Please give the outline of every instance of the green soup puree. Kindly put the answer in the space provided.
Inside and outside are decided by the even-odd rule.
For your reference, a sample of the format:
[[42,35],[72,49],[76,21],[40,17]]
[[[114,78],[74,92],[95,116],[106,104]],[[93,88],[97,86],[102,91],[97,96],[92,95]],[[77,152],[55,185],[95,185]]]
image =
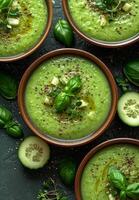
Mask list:
[[[111,42],[115,42],[125,40],[134,36],[138,34],[139,32],[139,0],[116,1],[106,1],[109,2],[114,2],[114,4],[102,5],[102,0],[99,1],[95,0],[68,0],[69,10],[74,22],[79,29],[83,33],[90,38],[98,39],[99,40]],[[108,10],[112,11],[113,9],[113,12],[108,12]]]
[[90,160],[87,164],[83,172],[83,174],[81,180],[81,188],[82,200],[119,200],[119,194],[117,190],[110,186],[108,178],[108,171],[109,167],[114,166],[119,170],[125,175],[129,185],[136,182],[136,183],[139,182],[139,149],[137,146],[128,144],[120,144],[118,145],[116,144],[103,149],[96,153]]
[[44,33],[47,23],[47,17],[48,17],[46,1],[44,0],[13,0],[13,6],[10,8],[12,11],[14,13],[9,16],[9,22],[5,21],[5,16],[6,18],[8,10],[1,12],[0,19],[0,23],[2,24],[0,27],[0,56],[3,57],[12,56],[24,53],[35,46],[41,38]]
[[[107,117],[111,108],[111,91],[108,80],[104,74],[97,65],[90,61],[86,59],[80,57],[68,56],[63,56],[61,57],[56,57],[45,62],[34,71],[29,80],[26,87],[25,96],[25,103],[27,112],[30,118],[37,128],[43,133],[56,138],[71,140],[72,139],[78,139],[84,137],[97,130],[103,124]],[[81,89],[73,93],[68,93],[70,100],[70,104],[63,112],[59,113],[56,112],[54,100],[61,91],[65,90],[66,79],[69,80],[77,75],[80,76],[81,81],[82,85]]]

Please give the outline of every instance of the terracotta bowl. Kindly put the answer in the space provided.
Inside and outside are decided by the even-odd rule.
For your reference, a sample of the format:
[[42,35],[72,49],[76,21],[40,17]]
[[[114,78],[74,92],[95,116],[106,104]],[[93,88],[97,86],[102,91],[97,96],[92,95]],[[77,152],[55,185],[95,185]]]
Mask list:
[[48,35],[49,32],[52,24],[53,12],[53,5],[52,1],[46,1],[48,9],[48,20],[46,26],[46,27],[42,36],[35,46],[34,46],[30,49],[24,53],[19,54],[14,56],[4,57],[0,57],[0,62],[10,62],[14,61],[19,60],[28,56],[38,49],[44,41]]
[[107,48],[111,48],[122,47],[132,44],[138,41],[139,41],[139,34],[136,35],[126,40],[115,42],[108,42],[100,40],[94,39],[96,38],[91,38],[87,36],[81,31],[79,27],[77,27],[70,13],[70,11],[68,5],[68,0],[62,0],[63,8],[65,15],[67,18],[70,24],[76,33],[82,38],[91,44],[92,44],[103,47]]
[[115,144],[133,144],[139,147],[139,140],[127,138],[119,138],[115,139],[109,140],[100,144],[94,148],[85,156],[80,165],[77,171],[76,177],[75,180],[75,188],[76,200],[82,200],[81,191],[81,180],[83,171],[87,164],[90,160],[98,151],[102,150],[102,149]]
[[[75,49],[70,49],[66,48],[68,49],[63,49],[55,50],[44,55],[38,59],[27,69],[22,78],[19,86],[18,97],[18,102],[19,108],[21,115],[28,126],[34,133],[43,139],[52,144],[66,147],[70,147],[82,145],[92,141],[101,135],[108,127],[111,123],[115,115],[117,106],[118,93],[116,84],[114,79],[111,73],[104,63],[98,59],[98,58],[91,54],[87,52],[81,50]],[[46,134],[41,133],[34,125],[31,121],[26,111],[24,95],[25,95],[25,91],[28,80],[32,74],[34,70],[38,68],[42,63],[56,56],[60,56],[62,55],[70,55],[79,56],[88,59],[97,64],[106,76],[109,82],[111,90],[112,98],[111,108],[108,116],[104,123],[95,133],[91,134],[88,136],[80,139],[74,140],[65,140],[53,138]]]

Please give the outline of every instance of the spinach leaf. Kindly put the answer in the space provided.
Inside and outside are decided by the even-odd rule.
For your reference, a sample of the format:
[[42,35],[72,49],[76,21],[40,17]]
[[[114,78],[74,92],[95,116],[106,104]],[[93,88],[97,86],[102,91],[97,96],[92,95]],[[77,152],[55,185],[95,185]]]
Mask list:
[[134,200],[138,200],[139,198],[139,183],[134,183],[129,185],[128,185],[126,190],[127,196],[133,199]]
[[68,47],[70,47],[72,45],[73,41],[73,32],[69,24],[66,20],[59,20],[55,26],[54,31],[54,35],[57,40],[64,44]]
[[110,182],[111,183],[112,183],[114,187],[120,190],[125,190],[127,184],[126,182],[126,178],[121,172],[121,171],[116,168],[117,167],[111,166],[109,169],[108,174],[108,178]]
[[17,87],[18,89],[17,81],[10,75],[3,72],[0,72],[0,95],[7,99],[15,99],[15,98],[17,94]]

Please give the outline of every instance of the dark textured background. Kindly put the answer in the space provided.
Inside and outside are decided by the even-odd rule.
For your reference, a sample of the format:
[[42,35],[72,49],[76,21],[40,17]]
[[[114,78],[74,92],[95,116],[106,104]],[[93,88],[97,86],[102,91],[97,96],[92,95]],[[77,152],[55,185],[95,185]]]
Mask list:
[[[17,151],[20,141],[12,138],[6,135],[3,130],[0,130],[0,200],[37,200],[37,193],[41,186],[41,183],[49,177],[53,177],[56,181],[59,186],[64,188],[71,198],[71,200],[75,200],[73,189],[66,188],[60,181],[56,171],[57,166],[59,161],[64,157],[69,155],[74,157],[80,162],[84,156],[90,149],[103,141],[107,140],[111,138],[122,137],[126,137],[139,138],[139,128],[132,128],[125,125],[119,120],[118,116],[116,116],[113,122],[107,131],[101,137],[91,144],[80,148],[74,149],[66,149],[58,148],[51,146],[52,153],[51,154],[51,160],[47,166],[41,170],[35,171],[31,171],[24,168],[19,162],[17,158]],[[75,35],[75,42],[73,47],[83,49],[90,52],[98,57],[109,67],[112,72],[114,76],[122,74],[122,68],[124,64],[128,59],[135,58],[139,57],[139,43],[132,46],[120,49],[106,49],[93,46],[86,43],[80,39]],[[23,60],[9,64],[4,63],[0,63],[0,68],[14,75],[20,80],[23,74],[26,69],[35,59],[48,52],[54,49],[65,47],[54,40],[52,28],[49,36],[39,50],[27,58]],[[13,113],[15,118],[23,125],[24,133],[26,136],[32,134],[19,115],[17,105],[17,101],[7,101],[0,97],[0,103],[7,106]],[[54,13],[53,26],[59,18],[63,17],[62,11],[61,0],[56,0],[54,6]],[[133,88],[136,90],[138,88]]]

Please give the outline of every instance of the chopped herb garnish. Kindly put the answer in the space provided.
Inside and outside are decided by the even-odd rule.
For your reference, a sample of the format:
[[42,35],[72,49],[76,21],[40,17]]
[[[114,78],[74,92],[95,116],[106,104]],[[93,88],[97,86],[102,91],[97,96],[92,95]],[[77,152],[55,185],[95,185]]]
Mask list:
[[105,15],[109,22],[110,21],[114,19],[114,18],[117,14],[118,13],[122,11],[122,12],[126,12],[130,10],[131,6],[129,3],[127,6],[127,1],[125,0],[88,0],[89,5],[94,9],[100,11],[100,13]]
[[1,18],[0,25],[0,29],[6,32],[11,30],[13,26],[15,26],[19,25],[20,19],[19,21],[20,11],[18,7],[18,3],[15,7],[15,5],[13,5],[15,1],[13,0],[1,0],[0,3],[0,10]]

